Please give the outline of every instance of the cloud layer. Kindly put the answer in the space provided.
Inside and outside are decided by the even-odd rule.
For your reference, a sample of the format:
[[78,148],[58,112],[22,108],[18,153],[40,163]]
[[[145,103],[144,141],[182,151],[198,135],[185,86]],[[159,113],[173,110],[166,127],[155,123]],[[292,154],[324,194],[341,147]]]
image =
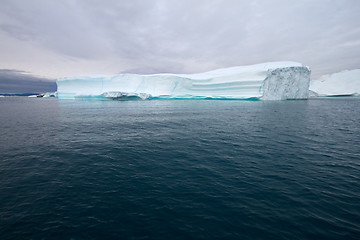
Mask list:
[[57,1],[35,0],[30,1],[10,0],[3,0],[0,9],[0,38],[3,42],[0,47],[0,68],[21,69],[48,76],[55,77],[77,74],[133,72],[140,73],[169,72],[185,73],[207,71],[215,68],[282,60],[293,60],[311,66],[314,77],[346,69],[359,68],[360,58],[360,2],[356,0],[345,0],[341,1],[325,0],[312,1],[308,0],[295,1],[281,0],[268,1],[216,0],[186,0],[182,1],[160,0],[106,1],[101,0]]
[[35,76],[23,71],[14,70],[6,69],[0,69],[0,93],[35,93],[52,92],[56,91],[56,85],[53,79],[48,79],[40,77]]

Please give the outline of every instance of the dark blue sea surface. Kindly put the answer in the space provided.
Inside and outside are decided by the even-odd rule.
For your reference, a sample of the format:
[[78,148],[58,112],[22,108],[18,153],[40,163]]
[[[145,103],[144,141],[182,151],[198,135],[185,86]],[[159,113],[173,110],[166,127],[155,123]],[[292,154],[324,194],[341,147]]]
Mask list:
[[55,99],[34,99],[23,97],[0,97],[0,239],[247,239],[360,239],[360,98],[329,98],[300,101],[222,101],[209,100],[97,101],[62,101]]

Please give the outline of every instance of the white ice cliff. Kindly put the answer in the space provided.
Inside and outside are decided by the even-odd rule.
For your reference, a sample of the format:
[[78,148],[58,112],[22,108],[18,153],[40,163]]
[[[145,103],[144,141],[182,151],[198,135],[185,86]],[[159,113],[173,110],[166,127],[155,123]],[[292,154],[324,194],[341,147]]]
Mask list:
[[332,74],[323,76],[317,80],[312,80],[310,84],[310,90],[312,93],[312,95],[319,96],[360,96],[360,69],[356,69],[354,70],[348,70],[337,73]]
[[113,75],[109,76],[103,75],[96,75],[72,77],[61,78],[57,80],[58,99],[94,98],[129,99],[133,98],[150,99],[167,99],[200,98],[229,99],[250,99],[252,98],[266,100],[305,99],[308,97],[308,93],[310,80],[310,69],[297,62],[271,62],[268,63],[220,69],[203,73],[193,74],[158,74],[148,75],[126,74]]

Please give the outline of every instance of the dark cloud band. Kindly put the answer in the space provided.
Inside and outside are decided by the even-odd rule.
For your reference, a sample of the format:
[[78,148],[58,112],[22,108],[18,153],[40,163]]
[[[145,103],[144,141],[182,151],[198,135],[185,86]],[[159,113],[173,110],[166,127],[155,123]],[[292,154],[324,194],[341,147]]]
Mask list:
[[32,93],[51,92],[56,91],[56,85],[55,80],[34,76],[26,72],[17,70],[0,69],[0,93]]

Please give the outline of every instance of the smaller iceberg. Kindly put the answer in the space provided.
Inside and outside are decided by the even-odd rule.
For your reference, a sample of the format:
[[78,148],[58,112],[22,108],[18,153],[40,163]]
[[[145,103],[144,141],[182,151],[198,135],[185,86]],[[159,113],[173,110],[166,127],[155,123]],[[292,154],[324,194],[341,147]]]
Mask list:
[[56,98],[58,96],[57,92],[47,92],[45,93],[38,94],[36,95],[31,95],[27,97],[31,98]]
[[54,98],[58,96],[57,92],[47,92],[42,94],[44,98],[47,98],[54,97]]
[[311,96],[360,96],[360,69],[356,69],[354,70],[347,70],[329,75],[325,75],[321,77],[317,80],[311,80],[309,88]]

